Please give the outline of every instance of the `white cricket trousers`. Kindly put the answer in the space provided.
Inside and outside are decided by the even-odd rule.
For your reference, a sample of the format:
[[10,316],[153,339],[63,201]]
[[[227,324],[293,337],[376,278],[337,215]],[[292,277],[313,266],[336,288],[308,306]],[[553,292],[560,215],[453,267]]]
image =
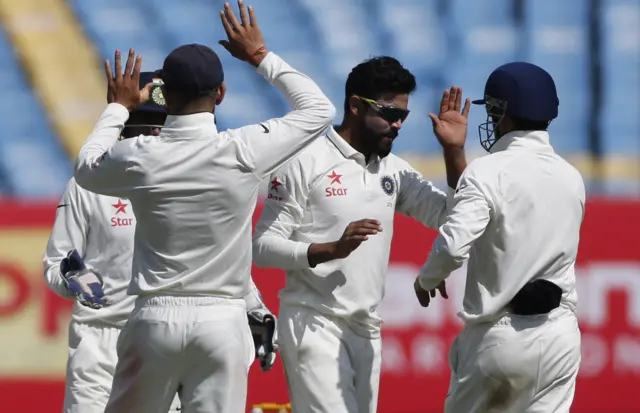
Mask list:
[[569,309],[557,308],[547,315],[528,316],[508,315],[495,322],[467,326],[457,337],[452,345],[449,356],[449,362],[452,372],[450,388],[445,403],[445,413],[568,413],[572,403],[581,356],[581,335],[575,315]]
[[254,358],[253,342],[248,324],[244,300],[213,297],[175,296],[146,296],[137,298],[135,307],[118,340],[117,349],[119,360],[116,368],[112,391],[105,413],[163,413],[168,411],[174,394],[178,392],[182,406],[182,413],[245,413],[248,370]]
[[381,362],[381,339],[364,337],[356,334],[343,320],[327,317],[313,310],[296,306],[281,305],[278,326],[278,339],[293,413],[375,413],[377,405]]
[[[93,323],[89,324],[72,321],[69,326],[69,344],[63,413],[103,413],[111,391],[113,378],[117,362],[117,356],[116,345],[121,329],[104,324]],[[175,395],[169,412],[179,412],[179,397]]]

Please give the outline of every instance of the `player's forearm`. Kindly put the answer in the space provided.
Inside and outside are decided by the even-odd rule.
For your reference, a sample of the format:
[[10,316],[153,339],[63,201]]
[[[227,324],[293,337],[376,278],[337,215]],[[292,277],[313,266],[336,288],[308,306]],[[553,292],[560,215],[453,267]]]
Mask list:
[[467,165],[465,153],[463,148],[455,147],[448,147],[443,150],[443,154],[445,163],[447,181],[449,188],[456,188],[459,180]]
[[96,169],[97,162],[104,153],[113,145],[117,142],[126,121],[128,120],[129,114],[128,110],[120,104],[113,103],[108,105],[91,133],[80,150],[75,166],[74,176],[77,184],[89,190],[93,190],[94,175],[101,174]]
[[307,254],[310,267],[314,267],[320,264],[331,261],[336,259],[336,242],[330,242],[326,243],[314,243],[309,246]]
[[420,273],[419,282],[424,289],[433,289],[453,272],[463,266],[464,262],[468,259],[470,250],[473,243],[482,233],[489,219],[479,215],[473,221],[465,221],[466,215],[457,214],[459,215],[452,214],[447,221],[440,227],[438,236],[435,240],[430,253],[425,264],[422,268]]
[[454,271],[461,267],[466,259],[466,255],[461,254],[461,251],[457,251],[448,244],[444,238],[438,237],[434,243],[432,250],[425,264],[420,271],[419,282],[423,289],[428,290],[434,289]]
[[316,83],[306,75],[295,70],[282,59],[273,52],[270,52],[263,60],[258,68],[258,72],[263,75],[268,82],[276,86],[288,101],[294,111],[304,111],[307,118],[303,121],[309,126],[316,124],[329,126],[335,115],[335,108]]
[[272,235],[263,235],[254,239],[253,244],[253,259],[256,266],[263,268],[278,268],[286,270],[297,270],[310,268],[310,264],[308,260],[307,253],[310,244],[291,240]]

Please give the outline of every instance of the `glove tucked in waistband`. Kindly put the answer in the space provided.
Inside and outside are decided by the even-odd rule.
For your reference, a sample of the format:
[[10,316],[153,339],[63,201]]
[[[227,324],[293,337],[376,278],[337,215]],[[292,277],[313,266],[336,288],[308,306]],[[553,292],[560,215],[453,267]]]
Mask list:
[[262,307],[251,310],[247,312],[248,321],[252,334],[256,351],[256,356],[260,361],[261,369],[266,372],[270,370],[275,361],[278,348],[277,339],[277,320],[276,316],[269,312],[266,308]]

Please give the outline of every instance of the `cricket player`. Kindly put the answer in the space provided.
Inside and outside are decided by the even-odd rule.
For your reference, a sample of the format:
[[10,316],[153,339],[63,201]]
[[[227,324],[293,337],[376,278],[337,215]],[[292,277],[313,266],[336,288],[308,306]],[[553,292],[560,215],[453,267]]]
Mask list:
[[[107,403],[117,362],[116,343],[122,328],[133,308],[135,297],[125,294],[131,278],[131,265],[134,247],[135,218],[128,199],[95,194],[79,187],[73,178],[68,183],[56,212],[56,217],[44,258],[44,272],[45,280],[50,289],[63,298],[76,299],[76,294],[65,279],[65,262],[70,251],[75,250],[79,253],[78,259],[89,269],[100,277],[99,289],[110,306],[90,305],[82,295],[75,301],[69,328],[69,348],[63,413],[103,413]],[[149,101],[135,108],[121,133],[123,139],[134,137],[142,133],[149,135],[158,135],[167,115],[167,108],[164,103],[160,89],[156,89]],[[154,72],[142,72],[139,80],[143,87],[155,77]],[[171,406],[170,412],[179,411],[179,400],[176,395]]]
[[[361,63],[352,70],[347,79],[343,123],[336,128],[331,128],[323,139],[316,141],[297,157],[272,175],[267,199],[254,236],[254,260],[257,266],[286,269],[286,285],[280,293],[279,343],[293,409],[297,413],[313,412],[332,413],[375,413],[377,404],[381,359],[380,318],[377,309],[383,297],[393,231],[394,214],[398,212],[414,218],[429,228],[438,228],[445,220],[447,212],[447,195],[422,178],[408,163],[391,153],[392,145],[408,115],[409,96],[416,88],[415,77],[394,58],[382,56]],[[462,90],[453,87],[444,93],[439,116],[430,113],[436,134],[443,147],[451,198],[459,176],[466,166],[463,148],[466,135],[466,124],[470,103],[468,99],[461,114]]]
[[463,310],[460,314],[466,325],[452,345],[450,352],[451,382],[444,412],[552,412],[557,413],[570,412],[581,355],[580,351],[581,337],[576,316],[575,262],[585,204],[585,187],[579,172],[554,152],[547,130],[549,123],[558,116],[559,102],[553,78],[539,66],[515,61],[498,68],[488,77],[483,99],[472,102],[486,106],[487,121],[479,127],[482,146],[491,154],[471,162],[457,186],[452,212],[439,230],[439,234],[415,284],[416,293],[421,304],[426,307],[437,289],[444,291],[446,278],[469,258]]
[[112,99],[79,154],[74,175],[79,186],[96,193],[129,199],[137,220],[132,264],[133,272],[128,294],[137,296],[134,309],[120,336],[117,347],[118,359],[111,395],[105,411],[109,413],[156,413],[168,410],[174,395],[179,389],[183,411],[187,413],[240,413],[245,411],[248,368],[254,357],[253,341],[248,325],[244,296],[250,292],[251,244],[252,217],[261,180],[321,136],[334,118],[335,108],[313,81],[295,70],[274,53],[267,50],[253,10],[239,1],[239,20],[227,2],[220,14],[228,39],[220,43],[235,57],[246,61],[283,93],[293,110],[283,117],[225,132],[217,131],[213,110],[223,101],[226,90],[221,62],[212,49],[196,44],[181,46],[167,56],[160,74],[169,114],[159,136],[143,136],[116,142],[132,108],[147,100],[151,85],[138,89],[141,59],[131,49],[123,71],[120,54],[116,51],[114,79],[108,60],[105,65]]

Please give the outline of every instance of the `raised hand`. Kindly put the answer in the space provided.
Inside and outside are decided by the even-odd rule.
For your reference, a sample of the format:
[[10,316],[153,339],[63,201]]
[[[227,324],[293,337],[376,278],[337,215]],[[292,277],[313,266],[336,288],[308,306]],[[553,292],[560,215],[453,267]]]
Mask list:
[[124,106],[131,111],[137,106],[147,101],[150,96],[150,91],[154,83],[148,83],[141,91],[139,87],[142,59],[141,55],[136,57],[134,49],[129,49],[129,52],[124,72],[121,63],[121,54],[119,50],[116,50],[114,59],[115,65],[115,78],[109,60],[105,60],[105,71],[107,82],[107,99],[108,103],[118,103]]
[[253,8],[249,5],[247,13],[243,0],[238,0],[238,4],[240,15],[240,21],[239,23],[229,3],[225,3],[224,9],[220,11],[220,17],[228,38],[228,40],[218,41],[231,55],[240,60],[245,61],[257,67],[266,56],[267,52],[262,34],[257,22]]
[[464,107],[460,113],[462,98],[462,89],[456,86],[452,86],[449,90],[445,90],[443,94],[440,106],[440,111],[437,116],[432,113],[428,113],[433,125],[434,134],[444,149],[453,147],[462,148],[466,141],[468,121],[468,116],[470,108],[470,99],[466,99]]
[[358,221],[352,222],[347,226],[341,238],[336,243],[334,257],[338,259],[348,257],[355,249],[359,247],[361,243],[367,240],[369,235],[374,235],[382,231],[381,225],[377,220],[369,219],[363,219]]

